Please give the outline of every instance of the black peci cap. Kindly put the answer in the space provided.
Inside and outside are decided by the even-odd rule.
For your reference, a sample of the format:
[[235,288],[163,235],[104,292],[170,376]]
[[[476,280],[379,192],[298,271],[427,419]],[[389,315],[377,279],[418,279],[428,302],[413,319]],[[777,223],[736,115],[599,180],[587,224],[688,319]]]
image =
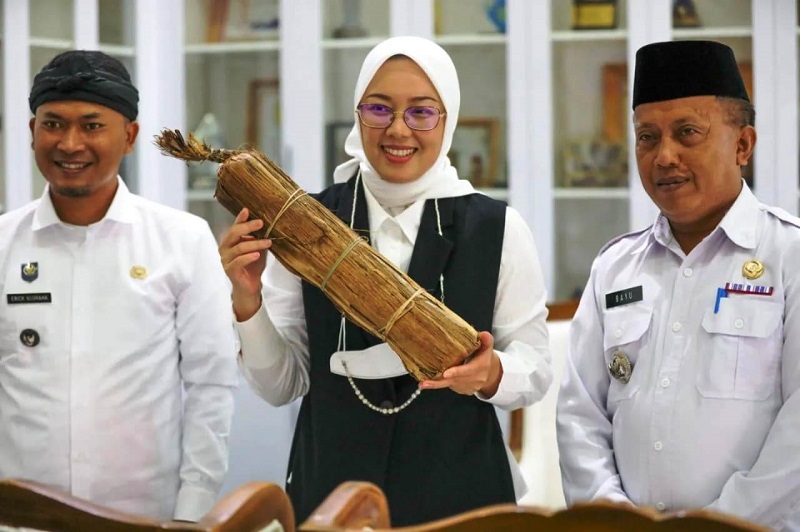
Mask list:
[[670,41],[645,45],[637,51],[634,77],[632,109],[642,104],[695,96],[703,96],[708,95],[734,98],[750,101],[733,52],[731,48],[721,43],[710,41]]

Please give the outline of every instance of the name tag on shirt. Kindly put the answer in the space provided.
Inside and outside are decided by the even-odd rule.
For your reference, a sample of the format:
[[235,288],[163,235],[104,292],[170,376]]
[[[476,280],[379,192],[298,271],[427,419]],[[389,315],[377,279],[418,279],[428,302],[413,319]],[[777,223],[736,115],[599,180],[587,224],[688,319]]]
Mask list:
[[41,303],[51,303],[52,301],[51,293],[31,293],[11,294],[7,294],[7,304],[18,304]]
[[643,290],[641,285],[615,292],[609,293],[605,295],[606,307],[608,309],[644,300],[643,299]]

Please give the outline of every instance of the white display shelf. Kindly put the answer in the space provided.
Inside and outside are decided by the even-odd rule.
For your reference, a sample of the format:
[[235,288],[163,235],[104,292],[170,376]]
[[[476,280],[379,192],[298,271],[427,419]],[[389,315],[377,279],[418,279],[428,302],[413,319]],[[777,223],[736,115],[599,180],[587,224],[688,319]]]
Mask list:
[[751,38],[753,33],[752,27],[746,26],[730,26],[732,27],[682,28],[675,28],[672,32],[673,38],[678,39],[706,39],[743,38]]
[[[36,37],[31,37],[29,41],[31,48],[37,48],[44,49],[65,51],[74,49],[74,44],[71,40],[65,39],[59,39]],[[132,57],[136,54],[133,47],[129,46],[109,44],[101,44],[99,46],[100,51],[116,57]]]
[[322,39],[322,48],[326,50],[329,49],[370,49],[387,38],[389,36],[383,36],[379,37],[351,38],[336,39],[334,38]]
[[630,197],[630,192],[628,188],[602,188],[580,187],[558,187],[554,189],[554,199],[626,199]]
[[471,46],[494,45],[505,45],[507,41],[506,34],[459,34],[445,35],[436,35],[435,40],[440,46]]
[[274,40],[265,40],[263,41],[241,41],[210,43],[203,43],[187,44],[185,47],[185,53],[190,54],[222,54],[239,53],[262,52],[278,52],[280,49],[280,41]]
[[615,41],[625,41],[629,33],[624,29],[615,29],[613,30],[567,30],[551,31],[551,41],[558,42]]

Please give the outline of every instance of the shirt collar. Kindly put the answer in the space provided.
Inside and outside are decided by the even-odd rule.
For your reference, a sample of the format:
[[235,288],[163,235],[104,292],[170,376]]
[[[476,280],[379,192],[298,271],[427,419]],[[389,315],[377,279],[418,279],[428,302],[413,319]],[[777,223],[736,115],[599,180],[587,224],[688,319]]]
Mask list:
[[[108,210],[103,218],[99,223],[105,220],[111,220],[123,223],[132,223],[134,220],[134,209],[132,203],[132,195],[122,179],[117,176],[118,183],[118,187],[113,200]],[[35,212],[32,222],[32,230],[36,231],[54,225],[63,223],[58,216],[52,203],[50,195],[50,188],[48,183],[45,188]]]
[[720,223],[719,228],[723,230],[730,240],[738,246],[749,249],[756,249],[757,242],[758,219],[763,209],[761,204],[744,181],[739,195]]
[[[758,216],[763,208],[746,183],[742,180],[742,190],[721,221],[715,231],[722,230],[734,244],[747,249],[754,249],[757,244],[757,224]],[[672,232],[667,219],[663,214],[659,213],[650,233],[650,237],[666,248],[673,239]]]
[[423,198],[416,201],[397,216],[393,217],[387,213],[367,187],[365,185],[364,190],[368,208],[370,229],[371,232],[376,231],[385,223],[387,219],[392,219],[398,224],[408,241],[414,244],[419,230],[422,212],[426,200]]

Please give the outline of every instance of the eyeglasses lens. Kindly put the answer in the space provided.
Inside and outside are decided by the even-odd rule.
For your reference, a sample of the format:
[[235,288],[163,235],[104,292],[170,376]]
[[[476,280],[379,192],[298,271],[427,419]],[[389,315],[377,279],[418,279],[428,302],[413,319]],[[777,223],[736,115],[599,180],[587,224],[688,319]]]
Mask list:
[[[404,121],[409,128],[416,130],[425,131],[434,129],[438,124],[440,117],[440,112],[436,107],[420,106],[414,106],[406,109],[403,113],[403,117]],[[363,124],[368,127],[375,128],[388,128],[394,120],[395,112],[387,106],[378,104],[360,104],[357,109],[358,113]]]

